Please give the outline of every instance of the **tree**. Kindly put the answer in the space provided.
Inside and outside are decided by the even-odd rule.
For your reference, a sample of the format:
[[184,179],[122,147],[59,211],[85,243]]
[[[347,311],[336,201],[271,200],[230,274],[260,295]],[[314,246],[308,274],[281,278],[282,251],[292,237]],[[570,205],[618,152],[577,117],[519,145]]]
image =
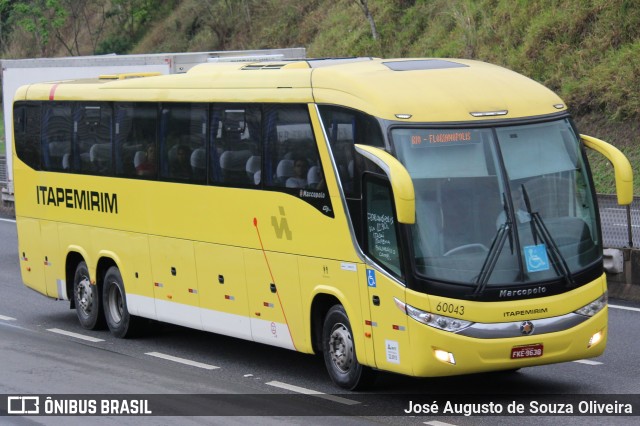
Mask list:
[[226,50],[231,42],[232,37],[238,29],[243,27],[250,28],[249,24],[251,19],[249,3],[245,0],[240,1],[236,0],[208,0],[203,2],[206,14],[204,18],[206,24],[216,36],[218,42],[216,46],[211,47],[218,50]]
[[[68,17],[64,26],[54,28],[54,32],[57,39],[71,56],[78,56],[89,53],[95,54],[103,33],[107,19],[107,11],[106,13],[107,0],[59,0],[66,11],[67,11]],[[81,42],[86,39],[87,32],[90,45],[90,53],[84,50],[85,46],[81,46]]]
[[365,16],[369,23],[371,28],[372,37],[375,41],[379,38],[379,34],[378,34],[375,22],[371,13],[368,6],[368,0],[356,0],[356,2],[360,7],[365,15]]
[[0,55],[7,44],[7,37],[10,31],[10,22],[12,7],[12,0],[0,0]]
[[47,56],[47,50],[50,40],[51,32],[61,28],[64,24],[67,17],[67,13],[62,6],[59,0],[32,0],[30,1],[22,1],[16,2],[13,9],[16,16],[16,21],[19,26],[29,33],[33,35],[36,46],[41,56]]

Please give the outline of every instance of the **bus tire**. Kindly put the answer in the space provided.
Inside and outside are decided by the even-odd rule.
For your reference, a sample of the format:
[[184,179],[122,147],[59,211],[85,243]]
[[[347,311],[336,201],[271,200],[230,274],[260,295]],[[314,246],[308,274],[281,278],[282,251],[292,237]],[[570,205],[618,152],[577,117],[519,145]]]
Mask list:
[[104,316],[102,310],[102,302],[100,292],[98,286],[91,283],[88,268],[85,262],[81,261],[77,266],[74,276],[73,287],[73,294],[75,307],[77,316],[80,323],[83,328],[91,330],[100,329],[104,328]]
[[337,385],[345,389],[352,390],[362,389],[370,385],[374,377],[374,371],[358,362],[349,319],[345,311],[343,306],[338,304],[330,308],[325,318],[323,329],[323,354],[326,367],[333,382]]
[[130,315],[127,308],[126,295],[122,278],[119,269],[115,266],[111,266],[105,273],[103,285],[103,300],[105,317],[107,325],[112,335],[119,338],[131,337],[135,328],[134,326],[135,318]]

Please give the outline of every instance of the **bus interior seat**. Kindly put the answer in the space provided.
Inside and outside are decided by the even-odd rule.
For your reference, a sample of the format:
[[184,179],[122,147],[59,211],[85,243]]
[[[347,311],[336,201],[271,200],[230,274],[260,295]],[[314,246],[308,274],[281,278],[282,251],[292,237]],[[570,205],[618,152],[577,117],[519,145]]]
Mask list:
[[290,159],[282,159],[278,164],[276,171],[276,183],[280,185],[284,186],[288,178],[294,175],[294,161]]
[[70,168],[70,153],[65,153],[62,158],[62,168],[65,170],[69,170]]
[[146,161],[146,153],[143,151],[136,151],[133,161],[134,165],[134,168],[137,169],[140,165]]
[[261,156],[253,155],[247,161],[245,170],[250,181],[257,185],[260,182],[255,182],[255,175],[260,172],[261,168]]
[[57,169],[63,168],[63,159],[64,155],[70,153],[70,143],[63,141],[53,141],[48,143],[49,158],[53,167]]
[[317,188],[317,187],[320,183],[322,180],[322,175],[321,170],[319,166],[311,166],[307,174],[307,183],[308,187],[313,188]]
[[93,167],[93,170],[99,173],[106,173],[110,167],[111,163],[111,143],[97,143],[92,146],[89,151],[89,160]]
[[177,163],[177,153],[178,145],[180,144],[174,144],[167,152],[168,164],[172,165]]
[[224,151],[220,157],[220,166],[222,171],[223,181],[229,183],[248,183],[248,178],[246,174],[246,164],[252,153],[248,150],[240,150],[238,151]]
[[196,180],[204,180],[206,173],[206,153],[204,148],[196,148],[192,153],[190,157],[190,162],[192,170],[193,176]]

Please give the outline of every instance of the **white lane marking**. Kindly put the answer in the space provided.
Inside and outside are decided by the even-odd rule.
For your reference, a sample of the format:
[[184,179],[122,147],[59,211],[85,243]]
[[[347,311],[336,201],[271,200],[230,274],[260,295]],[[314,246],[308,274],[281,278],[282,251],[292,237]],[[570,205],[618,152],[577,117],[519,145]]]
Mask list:
[[628,310],[633,311],[640,312],[640,308],[629,307],[617,305],[613,305],[609,304],[608,306],[611,308],[619,309],[624,310]]
[[595,366],[596,365],[601,365],[604,363],[590,360],[576,360],[572,362],[578,363]]
[[9,219],[0,218],[0,221],[13,223],[17,222],[15,220]]
[[220,367],[212,365],[202,363],[190,360],[169,355],[157,352],[150,352],[144,354],[167,360],[204,369],[211,370],[220,368]]
[[9,321],[15,321],[16,319],[11,317],[0,315],[0,320]]
[[314,396],[325,399],[340,403],[346,405],[353,405],[360,404],[360,402],[348,399],[333,395],[326,394],[321,392],[312,390],[297,386],[288,384],[282,382],[276,381],[266,382],[267,386],[268,385],[292,391],[298,393]]
[[455,425],[448,423],[442,422],[435,420],[427,422],[423,422],[424,424],[432,426],[455,426]]
[[98,342],[102,342],[105,340],[101,339],[92,337],[68,331],[55,328],[54,328],[46,330],[48,331],[59,334],[64,335],[71,337],[96,343]]

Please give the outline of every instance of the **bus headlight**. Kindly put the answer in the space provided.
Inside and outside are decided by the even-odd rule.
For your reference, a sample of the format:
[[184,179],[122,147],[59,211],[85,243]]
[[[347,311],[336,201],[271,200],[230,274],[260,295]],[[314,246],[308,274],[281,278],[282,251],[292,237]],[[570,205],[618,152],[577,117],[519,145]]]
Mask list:
[[458,332],[468,327],[473,324],[473,322],[467,321],[461,319],[443,316],[420,310],[407,304],[406,305],[406,312],[408,316],[419,322],[441,330],[452,332]]
[[587,348],[590,348],[594,346],[599,343],[602,339],[604,334],[603,331],[598,331],[600,332],[595,333],[590,339],[588,343]]
[[579,309],[573,312],[578,314],[586,316],[591,317],[600,311],[607,305],[608,299],[608,293],[606,292],[597,299]]

